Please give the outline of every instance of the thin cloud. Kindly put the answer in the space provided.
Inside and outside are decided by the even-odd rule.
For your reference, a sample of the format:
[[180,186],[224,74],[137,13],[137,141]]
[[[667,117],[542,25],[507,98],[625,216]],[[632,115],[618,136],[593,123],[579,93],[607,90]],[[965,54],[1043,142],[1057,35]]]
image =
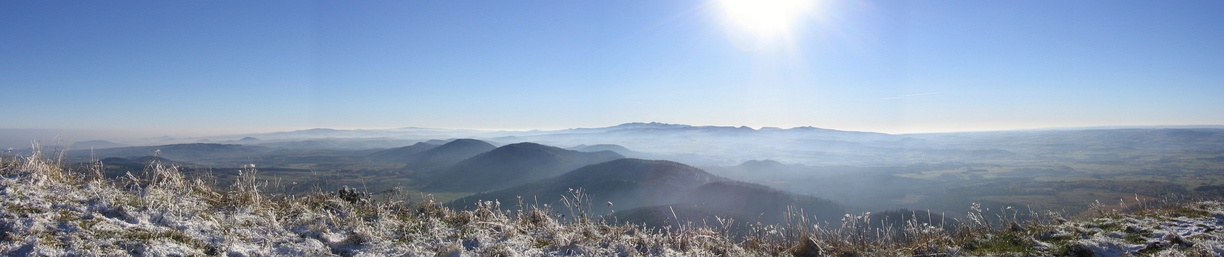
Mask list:
[[939,93],[917,93],[915,94],[911,94],[896,96],[880,98],[880,100],[892,100],[922,96],[935,95]]

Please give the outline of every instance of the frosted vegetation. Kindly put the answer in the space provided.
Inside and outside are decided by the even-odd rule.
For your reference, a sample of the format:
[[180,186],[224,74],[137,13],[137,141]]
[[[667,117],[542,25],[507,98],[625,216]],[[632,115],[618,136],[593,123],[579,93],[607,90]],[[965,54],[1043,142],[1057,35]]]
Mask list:
[[482,202],[464,210],[452,210],[432,201],[409,203],[396,198],[378,199],[353,189],[298,195],[271,195],[260,190],[269,183],[258,179],[255,165],[247,165],[229,187],[219,188],[213,177],[185,177],[177,168],[153,161],[141,172],[130,173],[123,180],[104,179],[98,170],[68,170],[60,157],[35,152],[30,156],[0,155],[0,256],[45,255],[114,256],[118,255],[339,256],[673,256],[962,255],[1155,255],[1224,256],[1224,204],[1215,201],[1096,204],[1094,217],[1064,217],[1056,213],[1024,213],[1011,209],[988,211],[975,204],[963,219],[948,221],[920,220],[918,215],[904,215],[900,226],[872,226],[885,223],[866,213],[831,222],[811,220],[800,210],[792,210],[786,224],[752,224],[746,232],[731,232],[735,220],[681,221],[667,228],[652,229],[637,225],[616,223],[612,213],[599,213],[581,189],[572,190],[562,201],[561,212],[544,212],[552,207],[523,205],[518,210],[502,210],[500,202]]

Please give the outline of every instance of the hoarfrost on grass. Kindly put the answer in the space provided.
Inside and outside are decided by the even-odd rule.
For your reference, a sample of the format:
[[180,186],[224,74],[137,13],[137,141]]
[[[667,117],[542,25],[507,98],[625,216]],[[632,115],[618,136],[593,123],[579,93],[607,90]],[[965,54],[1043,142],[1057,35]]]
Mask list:
[[[13,169],[0,170],[0,206],[4,211],[0,217],[5,239],[0,245],[0,255],[138,255],[321,256],[471,256],[494,255],[519,256],[604,255],[633,255],[638,254],[688,256],[712,255],[713,250],[700,248],[672,249],[667,239],[640,233],[625,235],[634,226],[605,224],[588,221],[561,224],[548,217],[516,217],[491,206],[484,206],[472,211],[454,211],[435,206],[396,206],[363,202],[350,202],[334,195],[324,194],[302,197],[266,196],[259,193],[254,167],[248,166],[230,191],[202,186],[203,182],[185,179],[175,168],[154,163],[142,174],[118,181],[87,178],[80,174],[70,174],[48,160],[31,157]],[[730,253],[749,254],[725,239],[708,245]],[[637,249],[653,249],[643,254]]]
[[[826,251],[858,251],[870,255],[917,255],[938,254],[965,255],[967,242],[1005,238],[1000,230],[993,230],[977,204],[968,219],[982,230],[978,238],[962,238],[963,234],[916,222],[907,227],[901,240],[890,241],[869,237],[868,215],[847,215],[841,228],[821,229],[818,224],[757,225],[756,237],[738,242],[715,228],[688,225],[664,229],[649,229],[641,226],[609,224],[601,221],[555,217],[537,208],[512,212],[499,209],[497,202],[481,202],[474,210],[454,211],[429,201],[416,205],[363,201],[359,195],[318,194],[303,196],[262,195],[254,166],[248,165],[231,188],[224,189],[184,177],[175,167],[152,163],[145,173],[117,181],[93,178],[64,171],[57,163],[36,156],[24,159],[0,158],[0,247],[0,255],[99,256],[132,255],[325,256],[636,256],[731,256],[813,254],[833,254]],[[1026,235],[1016,240],[1034,245],[1038,253],[1053,254],[1066,244],[1099,255],[1182,255],[1190,253],[1224,256],[1224,203],[1200,202],[1187,207],[1200,215],[1135,215],[1044,225],[1044,231]]]

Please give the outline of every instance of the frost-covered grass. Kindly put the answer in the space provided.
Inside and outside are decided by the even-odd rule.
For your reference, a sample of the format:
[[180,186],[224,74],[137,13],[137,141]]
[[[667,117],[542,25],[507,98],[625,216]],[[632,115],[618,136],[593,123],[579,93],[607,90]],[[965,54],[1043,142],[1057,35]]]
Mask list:
[[336,194],[320,193],[303,196],[275,196],[262,194],[260,188],[267,184],[257,180],[255,166],[248,166],[231,188],[217,189],[205,179],[187,179],[174,167],[153,163],[145,170],[120,181],[100,179],[87,172],[72,172],[54,160],[36,154],[30,157],[0,156],[0,235],[0,255],[70,255],[93,256],[134,255],[331,256],[521,256],[566,255],[628,256],[643,255],[684,256],[738,255],[769,255],[744,249],[712,229],[703,228],[680,231],[651,230],[631,225],[615,225],[593,219],[562,219],[539,208],[511,211],[501,210],[497,202],[486,202],[464,211],[451,210],[431,201],[416,204],[371,201],[366,195],[345,190]]
[[711,256],[925,255],[1175,255],[1224,256],[1224,204],[1209,201],[1190,204],[1154,205],[1132,213],[1104,212],[1099,217],[1072,221],[1053,215],[1027,221],[1012,218],[990,219],[977,207],[954,230],[911,219],[898,229],[872,227],[872,215],[848,215],[834,225],[807,219],[802,210],[791,211],[787,224],[751,224],[746,232],[731,232],[735,220],[718,220],[654,229],[638,225],[618,224],[592,212],[589,200],[578,188],[565,197],[561,213],[548,213],[549,205],[505,211],[498,202],[483,202],[464,210],[448,209],[434,202],[375,201],[367,194],[351,190],[295,196],[265,194],[254,165],[246,166],[230,188],[217,188],[210,178],[186,178],[177,168],[155,162],[121,180],[102,179],[96,171],[69,171],[61,162],[36,152],[32,157],[0,156],[0,255],[97,256],[133,255],[322,256]]

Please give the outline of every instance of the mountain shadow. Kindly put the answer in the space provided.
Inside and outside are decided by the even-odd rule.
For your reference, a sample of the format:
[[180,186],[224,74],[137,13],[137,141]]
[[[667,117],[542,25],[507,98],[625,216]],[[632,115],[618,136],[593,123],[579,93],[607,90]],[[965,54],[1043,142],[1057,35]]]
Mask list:
[[430,191],[463,192],[471,192],[495,190],[557,176],[584,166],[624,158],[619,154],[610,151],[582,152],[569,150],[527,142],[503,146],[462,161],[443,172],[438,173],[428,180],[433,181],[425,188]]
[[589,207],[599,211],[612,210],[611,206],[604,206],[611,201],[616,209],[624,209],[672,203],[684,197],[687,192],[704,184],[724,179],[687,165],[670,161],[631,159],[620,159],[612,161],[586,166],[560,176],[492,192],[473,195],[453,201],[449,205],[458,209],[470,207],[478,201],[500,201],[503,208],[518,209],[520,196],[523,204],[541,206],[546,204],[555,209],[562,208],[561,196],[572,196],[575,189],[582,189],[586,201],[593,204]]

